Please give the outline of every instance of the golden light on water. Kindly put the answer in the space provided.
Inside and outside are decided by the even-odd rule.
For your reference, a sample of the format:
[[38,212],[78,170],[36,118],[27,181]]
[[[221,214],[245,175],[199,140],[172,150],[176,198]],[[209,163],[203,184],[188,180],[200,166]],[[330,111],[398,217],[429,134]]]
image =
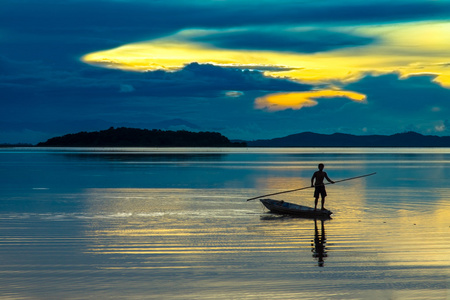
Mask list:
[[[287,219],[283,222],[279,221],[258,222],[250,227],[240,225],[249,221],[249,212],[238,208],[244,206],[253,210],[260,205],[256,202],[234,201],[232,204],[224,199],[217,202],[206,200],[201,201],[203,211],[197,211],[192,200],[199,194],[211,194],[218,193],[205,190],[187,189],[178,190],[96,189],[89,191],[88,199],[92,199],[91,213],[102,217],[92,219],[92,228],[86,231],[86,236],[91,236],[96,243],[92,244],[88,252],[103,255],[134,255],[146,257],[146,263],[131,268],[147,269],[172,268],[188,268],[191,262],[201,260],[204,264],[223,255],[238,254],[263,255],[267,253],[294,253],[308,256],[311,241],[314,237],[314,221],[306,219]],[[443,243],[443,237],[448,230],[449,207],[445,203],[445,199],[431,207],[429,213],[417,213],[413,208],[410,212],[404,204],[401,209],[395,206],[368,206],[367,182],[354,180],[345,184],[329,185],[330,198],[326,205],[335,211],[335,217],[324,225],[327,239],[330,245],[328,261],[339,263],[341,253],[351,250],[357,263],[358,257],[366,253],[376,253],[373,263],[382,263],[399,267],[441,266],[446,264],[443,259],[450,254],[448,244]],[[308,178],[281,177],[259,181],[264,190],[277,190],[282,180],[287,188],[307,184]],[[304,205],[313,205],[312,190],[302,192],[282,195],[278,198]],[[169,266],[157,263],[153,260],[159,255],[169,255],[177,259]],[[110,199],[102,202],[103,206],[95,206],[99,199]],[[438,230],[434,236],[429,236],[430,229]],[[108,211],[109,215],[104,215],[104,211]],[[222,205],[228,208],[222,210]]]

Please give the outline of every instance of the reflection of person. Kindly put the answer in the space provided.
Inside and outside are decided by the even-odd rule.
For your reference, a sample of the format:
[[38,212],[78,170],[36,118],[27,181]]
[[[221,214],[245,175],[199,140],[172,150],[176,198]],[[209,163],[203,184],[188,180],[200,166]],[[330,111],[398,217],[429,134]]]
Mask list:
[[315,209],[316,211],[317,207],[319,195],[321,196],[321,209],[324,210],[325,208],[324,209],[325,198],[327,195],[324,184],[324,179],[331,183],[335,183],[328,176],[326,172],[323,171],[324,167],[324,163],[323,165],[322,163],[318,165],[319,171],[316,171],[313,175],[311,179],[311,186],[316,188],[315,189],[314,195],[315,199]]
[[324,264],[324,257],[327,257],[326,249],[325,244],[326,246],[326,240],[325,233],[324,222],[325,221],[321,220],[321,234],[319,234],[319,232],[316,219],[314,219],[315,225],[315,234],[312,252],[313,252],[313,257],[317,258],[318,260],[318,266],[323,268]]

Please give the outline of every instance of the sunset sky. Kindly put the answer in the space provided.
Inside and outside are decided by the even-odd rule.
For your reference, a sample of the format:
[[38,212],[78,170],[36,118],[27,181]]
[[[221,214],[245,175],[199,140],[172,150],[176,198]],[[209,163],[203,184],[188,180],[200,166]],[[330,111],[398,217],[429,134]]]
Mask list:
[[428,0],[365,1],[345,0],[302,1],[298,0],[166,0],[162,1],[130,0],[3,0],[0,12],[0,143],[36,143],[57,135],[123,126],[153,129],[217,131],[232,139],[255,139],[279,137],[306,131],[321,133],[390,134],[407,131],[436,135],[450,135],[450,1]]

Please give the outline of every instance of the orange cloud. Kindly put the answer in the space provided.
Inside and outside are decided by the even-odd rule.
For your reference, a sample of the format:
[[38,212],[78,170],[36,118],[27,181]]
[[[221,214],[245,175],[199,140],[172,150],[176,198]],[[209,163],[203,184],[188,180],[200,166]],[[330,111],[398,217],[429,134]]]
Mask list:
[[314,99],[323,98],[347,98],[353,101],[362,102],[366,100],[366,96],[362,94],[350,91],[336,90],[318,90],[314,91],[299,92],[287,93],[281,93],[271,94],[255,99],[255,108],[260,109],[264,109],[270,111],[278,111],[290,109],[298,110],[304,107],[311,107],[317,105],[317,101]]

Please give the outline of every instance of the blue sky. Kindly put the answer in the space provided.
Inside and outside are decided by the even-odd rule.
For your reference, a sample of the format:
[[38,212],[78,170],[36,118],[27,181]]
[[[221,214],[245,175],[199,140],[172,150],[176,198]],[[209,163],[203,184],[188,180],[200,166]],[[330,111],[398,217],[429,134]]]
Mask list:
[[307,1],[279,0],[257,1],[232,0],[214,1],[75,0],[55,1],[3,0],[0,14],[0,143],[37,142],[62,134],[124,126],[130,127],[218,131],[232,139],[255,139],[279,137],[305,131],[322,133],[389,134],[412,130],[423,134],[450,135],[450,58],[448,52],[450,44],[450,1],[347,1],[343,0]]

